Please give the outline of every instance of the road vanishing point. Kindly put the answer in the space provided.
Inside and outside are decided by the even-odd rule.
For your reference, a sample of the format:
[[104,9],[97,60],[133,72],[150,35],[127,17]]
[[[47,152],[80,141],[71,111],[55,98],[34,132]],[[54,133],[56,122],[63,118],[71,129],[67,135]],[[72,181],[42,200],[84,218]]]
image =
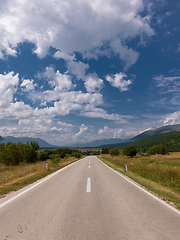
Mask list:
[[0,200],[0,240],[57,240],[61,239],[66,240],[176,240],[180,239],[180,212],[157,198],[126,177],[108,167],[95,156],[89,156],[78,161],[16,192],[11,193]]

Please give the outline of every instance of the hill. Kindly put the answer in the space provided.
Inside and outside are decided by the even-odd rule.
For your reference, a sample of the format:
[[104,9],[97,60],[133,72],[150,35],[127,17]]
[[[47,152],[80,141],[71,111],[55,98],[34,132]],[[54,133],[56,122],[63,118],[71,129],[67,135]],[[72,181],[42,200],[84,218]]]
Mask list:
[[40,148],[57,148],[57,146],[52,145],[48,143],[44,140],[40,138],[36,138],[24,137],[18,137],[9,136],[5,137],[1,137],[4,139],[1,143],[5,143],[10,142],[16,143],[20,142],[25,143],[32,141],[35,141],[39,143]]
[[178,125],[171,125],[165,126],[155,129],[146,131],[136,136],[129,140],[131,142],[135,142],[144,138],[151,136],[165,133],[178,132],[180,131],[180,124],[176,124]]
[[167,133],[180,132],[180,124],[176,124],[178,125],[170,125],[166,126],[151,130],[146,131],[130,139],[129,140],[122,143],[109,144],[97,146],[100,148],[104,147],[105,148],[110,148],[119,147],[121,149],[128,145],[134,145],[132,144],[142,139],[145,139],[146,137],[155,136],[159,134]]
[[165,133],[152,136],[148,137],[147,137],[136,142],[131,144],[132,145],[138,149],[144,152],[148,150],[148,149],[154,145],[163,144],[165,144],[168,150],[168,151],[173,152],[180,152],[180,132],[174,132],[170,133]]

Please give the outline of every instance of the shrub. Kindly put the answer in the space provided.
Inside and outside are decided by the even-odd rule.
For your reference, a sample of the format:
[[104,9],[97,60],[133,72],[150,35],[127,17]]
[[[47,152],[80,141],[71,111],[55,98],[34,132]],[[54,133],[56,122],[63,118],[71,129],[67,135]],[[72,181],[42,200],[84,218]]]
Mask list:
[[52,155],[52,151],[48,150],[46,150],[38,152],[38,160],[41,161],[46,161],[49,157],[51,153]]
[[123,151],[123,154],[127,156],[134,157],[137,153],[138,152],[136,148],[134,146],[128,145],[130,146],[126,146]]
[[112,148],[110,149],[109,150],[109,154],[112,156],[114,156],[114,152]]
[[113,148],[109,149],[109,154],[112,156],[118,156],[120,153],[119,148],[117,147],[115,148],[111,149]]
[[102,149],[101,153],[104,154],[108,154],[109,152],[109,148],[102,148]]
[[149,155],[160,154],[164,155],[168,153],[168,151],[165,145],[163,144],[159,144],[161,145],[155,145],[150,148],[150,150],[149,148],[147,152]]
[[22,143],[20,142],[16,143],[8,142],[6,144],[4,143],[0,145],[0,162],[1,162],[6,165],[18,165],[22,162],[36,162],[37,160],[38,155],[37,154],[37,150],[39,149],[39,145],[38,142],[32,141],[31,140],[30,145],[28,141],[27,144]]

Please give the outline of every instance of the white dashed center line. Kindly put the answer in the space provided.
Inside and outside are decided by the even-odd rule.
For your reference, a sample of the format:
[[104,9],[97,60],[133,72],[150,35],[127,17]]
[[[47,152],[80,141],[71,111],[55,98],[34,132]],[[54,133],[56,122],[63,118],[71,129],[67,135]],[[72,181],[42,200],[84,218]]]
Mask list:
[[89,178],[88,177],[87,182],[86,192],[91,192],[91,179]]

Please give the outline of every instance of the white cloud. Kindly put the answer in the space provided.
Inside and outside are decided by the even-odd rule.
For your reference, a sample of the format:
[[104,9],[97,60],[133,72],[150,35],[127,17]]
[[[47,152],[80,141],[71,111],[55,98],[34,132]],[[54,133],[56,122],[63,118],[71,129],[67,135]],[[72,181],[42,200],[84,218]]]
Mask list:
[[167,107],[171,107],[176,105],[179,106],[180,96],[180,76],[173,76],[167,77],[163,75],[158,75],[160,76],[156,76],[152,79],[154,80],[153,83],[156,89],[157,87],[158,89],[158,93],[160,97],[163,96],[160,101],[159,99],[157,104],[159,104],[164,105],[167,109]]
[[[0,33],[1,37],[0,44],[0,51],[5,51],[5,54],[16,55],[16,48],[19,43],[26,41],[32,42],[36,45],[36,49],[33,51],[40,57],[44,57],[47,53],[50,45],[60,51],[55,55],[59,57],[61,51],[61,56],[65,59],[69,59],[68,54],[72,56],[74,52],[80,52],[85,56],[86,53],[102,47],[104,43],[108,44],[114,52],[119,54],[120,58],[125,62],[126,68],[137,61],[138,53],[132,49],[128,49],[126,45],[122,44],[124,40],[128,40],[140,36],[149,36],[153,35],[153,31],[150,26],[147,20],[147,17],[141,17],[139,14],[145,7],[142,0],[138,0],[134,1],[130,0],[125,1],[107,0],[106,1],[100,0],[99,1],[95,0],[90,1],[82,0],[60,0],[53,0],[53,2],[43,0],[39,2],[35,0],[30,1],[26,0],[21,1],[17,0],[12,1],[7,0],[0,10],[0,20],[1,28]],[[94,57],[97,57],[99,53],[97,51]],[[104,53],[107,54],[107,48]],[[0,57],[3,57],[2,52]]]
[[84,109],[82,109],[81,113],[80,111],[80,115],[93,118],[100,118],[109,120],[113,121],[117,121],[119,123],[127,123],[127,120],[125,120],[133,117],[126,115],[122,116],[124,115],[119,115],[115,113],[108,114],[104,109],[100,108],[97,107],[90,104],[87,104]]
[[0,74],[0,108],[5,108],[9,106],[12,101],[13,103],[13,96],[16,91],[17,87],[19,83],[19,79],[18,74],[14,75],[14,72],[9,72],[9,73],[2,75],[4,74]]
[[76,54],[71,55],[60,51],[57,51],[53,56],[55,57],[53,58],[59,59],[60,59],[60,58],[65,60],[68,61],[75,61],[76,60],[75,55]]
[[117,138],[122,138],[122,139],[126,137],[126,131],[125,133],[124,129],[119,129],[119,130],[114,132],[114,136],[112,137]]
[[179,93],[180,87],[179,89],[180,85],[179,79],[180,81],[180,76],[176,76],[166,77],[163,75],[158,75],[160,76],[156,76],[153,78],[155,81],[155,86],[164,89],[165,92],[174,92],[178,91]]
[[119,58],[125,62],[125,70],[127,70],[131,65],[135,64],[139,56],[139,53],[138,53],[131,48],[129,48],[125,45],[122,45],[121,39],[115,39],[115,40],[111,42],[110,46],[111,46],[114,52],[119,54]]
[[39,77],[46,79],[51,86],[51,87],[55,87],[55,91],[60,92],[65,92],[71,89],[72,87],[72,81],[70,75],[66,74],[61,74],[58,69],[55,73],[55,70],[51,67],[46,67],[46,71],[43,73],[39,74]]
[[[20,80],[18,74],[15,75],[11,72],[0,76],[0,82],[1,80],[0,89],[1,94],[0,101],[0,120],[4,122],[10,122],[5,126],[4,124],[0,127],[1,135],[8,136],[6,135],[41,137],[48,140],[48,136],[50,136],[54,144],[58,140],[58,144],[66,144],[62,141],[69,142],[72,140],[76,141],[82,137],[88,141],[90,138],[88,130],[89,126],[82,125],[77,133],[74,133],[76,127],[70,124],[57,120],[60,116],[64,116],[70,113],[77,114],[75,115],[96,118],[100,118],[123,123],[126,123],[130,116],[123,116],[113,113],[109,114],[102,108],[103,104],[102,94],[98,92],[102,87],[103,81],[98,78],[96,74],[88,75],[85,81],[86,86],[89,92],[85,93],[81,91],[76,91],[72,90],[72,82],[70,76],[67,74],[62,74],[57,70],[56,72],[52,67],[48,67],[44,73],[39,74],[39,78],[43,79],[49,83],[51,88],[50,90],[44,90],[40,86],[38,91],[35,91],[34,79],[24,79]],[[22,96],[23,92],[27,94],[30,99],[34,101],[36,107],[32,107],[29,103],[27,104],[21,100],[17,102],[18,94]],[[108,131],[108,127],[104,127],[102,134]],[[40,104],[42,103],[50,103],[50,106]],[[13,98],[16,93],[17,99]]]
[[62,51],[58,51],[52,56],[55,57],[57,59],[61,58],[65,60],[66,62],[67,68],[69,72],[70,73],[74,75],[75,75],[78,80],[83,79],[85,78],[85,74],[86,72],[89,68],[90,67],[89,64],[86,64],[80,61],[77,61],[76,56],[75,58],[75,54],[71,55],[66,53],[60,52]]
[[175,112],[170,114],[166,115],[165,119],[164,119],[160,121],[164,123],[164,125],[169,125],[180,124],[180,111],[179,110]]
[[[74,135],[73,138],[75,139],[79,138],[83,135],[87,133],[86,132],[88,129],[88,127],[83,124],[82,124],[80,128],[79,127],[79,132]],[[83,137],[84,139],[84,136]]]
[[3,114],[1,114],[1,117],[8,118],[13,118],[17,119],[26,118],[30,116],[33,116],[34,112],[33,114],[33,109],[28,105],[21,101],[20,102],[10,103],[10,106],[4,110]]
[[85,78],[85,74],[88,68],[89,68],[89,64],[84,64],[84,63],[80,61],[76,62],[78,61],[68,61],[67,63],[68,71],[77,77],[78,80],[83,79]]
[[60,121],[58,121],[57,124],[64,128],[67,128],[72,127],[72,124],[68,124],[64,122]]
[[90,92],[95,92],[100,91],[104,84],[103,85],[103,80],[99,78],[98,78],[97,74],[93,73],[95,74],[90,74],[86,76],[84,85],[85,85],[87,91]]
[[109,130],[109,127],[105,126],[104,127],[103,129],[99,129],[98,132],[99,135],[105,133]]
[[132,82],[132,81],[128,79],[129,80],[125,80],[126,77],[127,79],[127,75],[125,73],[119,72],[121,73],[117,73],[112,76],[114,77],[108,76],[110,75],[106,76],[106,80],[111,83],[111,85],[115,87],[120,89],[122,91],[127,91],[130,84],[131,86]]
[[27,79],[23,79],[23,81],[20,86],[23,87],[24,87],[23,90],[24,91],[28,92],[31,91],[35,90],[34,80],[32,78],[31,80]]

